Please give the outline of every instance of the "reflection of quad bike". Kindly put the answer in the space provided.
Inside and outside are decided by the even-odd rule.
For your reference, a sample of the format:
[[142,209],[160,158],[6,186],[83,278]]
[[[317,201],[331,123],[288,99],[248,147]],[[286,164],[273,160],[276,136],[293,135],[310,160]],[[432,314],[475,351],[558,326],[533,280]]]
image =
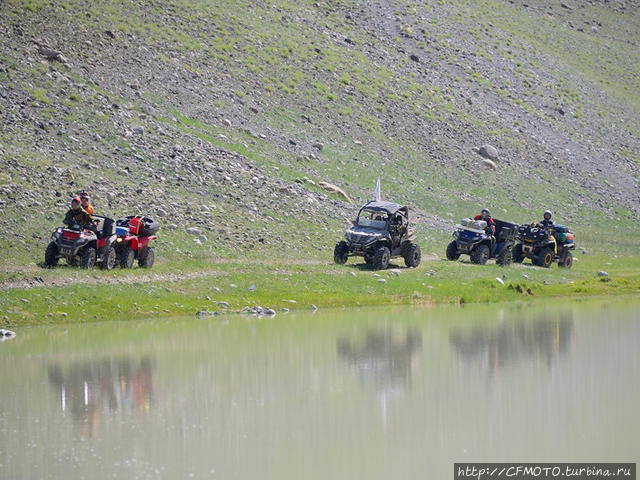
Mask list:
[[132,268],[136,258],[140,267],[151,268],[155,260],[155,249],[150,246],[150,242],[157,239],[156,233],[159,229],[158,223],[148,217],[138,216],[129,216],[117,220],[116,225],[116,235],[115,248],[119,265],[123,268]]
[[561,225],[557,225],[550,229],[543,228],[538,224],[521,225],[518,230],[518,235],[519,243],[514,247],[513,254],[513,261],[520,263],[526,258],[532,259],[533,264],[543,267],[548,268],[553,262],[557,262],[560,267],[571,268],[573,261],[573,256],[571,250],[575,250],[574,238],[574,234],[570,232],[568,228]]
[[114,248],[116,237],[114,229],[114,223],[112,219],[100,216],[93,216],[94,224],[82,226],[77,225],[67,228],[58,228],[53,232],[51,241],[47,247],[45,254],[45,265],[50,268],[56,267],[59,258],[66,258],[68,265],[77,265],[83,268],[92,269],[97,263],[100,268],[110,270],[116,265],[116,252]]
[[363,256],[367,265],[375,269],[384,269],[388,267],[391,258],[402,257],[407,267],[417,267],[421,259],[421,251],[419,245],[415,243],[415,235],[409,226],[408,207],[384,201],[370,201],[361,208],[355,221],[345,234],[346,239],[336,244],[334,251],[334,259],[337,264],[345,264],[349,256]]
[[495,258],[498,265],[509,266],[512,262],[512,250],[515,242],[517,225],[512,223],[494,219],[496,229],[495,236],[489,235],[486,231],[487,223],[483,220],[464,219],[453,233],[454,239],[448,245],[446,251],[447,260],[456,260],[463,254],[469,255],[472,262],[476,264],[485,264],[489,258]]

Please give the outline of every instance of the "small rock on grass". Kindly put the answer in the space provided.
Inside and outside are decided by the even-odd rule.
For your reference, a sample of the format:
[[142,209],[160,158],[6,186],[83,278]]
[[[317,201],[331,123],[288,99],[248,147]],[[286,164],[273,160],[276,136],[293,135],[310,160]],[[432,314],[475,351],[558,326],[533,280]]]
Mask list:
[[599,277],[607,277],[610,275],[605,271],[599,271],[597,275]]
[[378,279],[378,282],[382,283],[386,283],[387,281],[387,280],[383,278],[379,278],[381,279]]
[[315,304],[311,304],[310,307],[311,310],[315,312],[316,311],[318,310],[317,306]]
[[504,282],[502,278],[496,277],[496,280],[499,284],[504,285]]

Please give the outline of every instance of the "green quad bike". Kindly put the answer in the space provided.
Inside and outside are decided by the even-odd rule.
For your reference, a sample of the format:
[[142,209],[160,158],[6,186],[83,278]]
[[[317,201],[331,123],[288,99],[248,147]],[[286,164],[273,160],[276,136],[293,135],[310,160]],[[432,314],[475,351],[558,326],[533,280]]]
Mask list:
[[338,242],[334,249],[334,261],[338,264],[345,264],[350,256],[363,256],[367,265],[377,270],[387,268],[392,258],[403,257],[406,267],[417,267],[421,260],[421,252],[420,247],[415,241],[415,236],[409,225],[408,207],[385,201],[370,201],[361,208],[356,219],[353,224],[345,233],[345,240]]
[[525,258],[530,258],[533,264],[541,267],[548,268],[552,263],[556,262],[560,267],[568,269],[572,267],[573,261],[573,255],[571,251],[575,249],[574,234],[566,227],[561,225],[557,225],[551,229],[546,229],[535,223],[528,225],[521,225],[518,229],[518,242],[513,249],[513,262],[522,263]]

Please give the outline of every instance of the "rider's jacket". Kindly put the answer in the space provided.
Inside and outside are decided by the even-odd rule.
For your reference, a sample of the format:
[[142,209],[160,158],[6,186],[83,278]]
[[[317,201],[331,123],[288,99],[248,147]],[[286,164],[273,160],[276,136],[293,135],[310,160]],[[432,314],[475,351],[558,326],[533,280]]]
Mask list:
[[77,210],[72,208],[66,212],[63,224],[70,226],[76,224],[81,225],[90,224],[92,220],[91,216],[80,206]]
[[476,220],[484,220],[487,222],[487,226],[484,230],[490,235],[495,235],[495,224],[494,220],[490,217],[488,217],[488,219],[483,218],[481,214],[474,216],[475,221]]

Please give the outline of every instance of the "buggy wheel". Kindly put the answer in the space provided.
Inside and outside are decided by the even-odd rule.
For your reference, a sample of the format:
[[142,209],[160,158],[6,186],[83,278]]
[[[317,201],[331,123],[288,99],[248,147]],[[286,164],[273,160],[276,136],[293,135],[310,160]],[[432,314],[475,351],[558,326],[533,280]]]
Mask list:
[[472,263],[483,265],[486,264],[490,254],[489,247],[484,244],[478,244],[473,250],[470,255]]
[[79,266],[84,269],[91,269],[95,266],[96,260],[96,249],[90,246],[87,246],[81,250],[79,255],[80,259]]
[[546,247],[540,250],[539,254],[534,257],[535,263],[540,266],[548,269],[553,262],[553,249],[549,247]]
[[348,251],[349,251],[347,243],[345,241],[341,241],[336,244],[334,251],[334,262],[337,264],[346,264],[348,257]]
[[118,262],[121,268],[132,268],[134,263],[135,253],[131,247],[126,247],[119,252]]
[[496,264],[503,266],[507,266],[511,265],[513,259],[513,255],[511,249],[507,248],[503,248],[501,252],[499,254],[496,260]]
[[460,257],[460,253],[458,251],[457,242],[454,240],[448,244],[446,251],[446,258],[451,261],[455,261],[456,260]]
[[113,247],[109,247],[109,249],[105,256],[103,260],[99,265],[100,269],[112,270],[115,266],[117,261],[117,257],[115,249]]
[[374,269],[385,269],[388,267],[390,259],[390,250],[386,246],[382,246],[377,249],[374,256],[372,261]]
[[559,267],[561,267],[569,269],[572,267],[573,261],[573,256],[571,252],[567,252],[564,256],[559,263]]
[[51,268],[56,267],[58,260],[58,248],[56,243],[52,241],[48,245],[45,252],[45,259],[44,257],[46,267]]
[[145,268],[150,268],[153,266],[155,259],[155,249],[152,247],[148,247],[144,256],[138,260],[138,263],[140,267]]
[[405,265],[410,268],[412,267],[416,267],[420,264],[421,258],[421,250],[419,245],[414,243],[410,243],[407,247],[404,255]]
[[513,247],[512,254],[512,258],[513,262],[518,263],[522,263],[524,259],[524,257],[521,244],[518,244]]
[[364,252],[364,258],[365,262],[369,267],[373,267],[373,261],[375,254],[375,253]]

